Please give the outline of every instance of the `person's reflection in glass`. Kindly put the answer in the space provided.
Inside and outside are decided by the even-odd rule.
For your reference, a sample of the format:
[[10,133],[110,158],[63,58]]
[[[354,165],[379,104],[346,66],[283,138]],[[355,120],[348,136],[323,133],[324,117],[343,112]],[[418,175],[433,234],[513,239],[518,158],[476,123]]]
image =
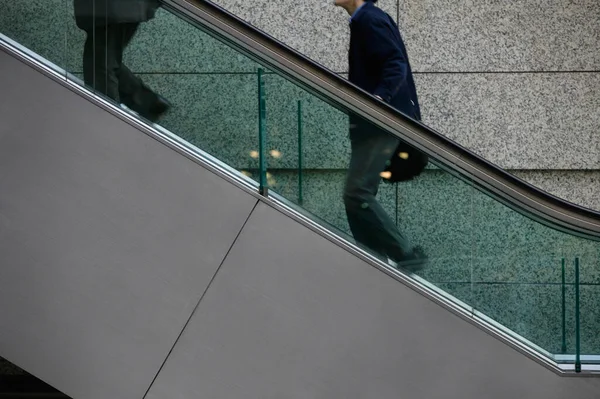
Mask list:
[[140,24],[153,18],[159,5],[158,0],[74,0],[74,9],[77,26],[86,32],[87,36],[84,47],[83,56],[83,64],[84,80],[86,85],[103,94],[117,102],[123,104],[143,117],[153,122],[157,121],[170,107],[169,102],[148,87],[123,64],[123,52],[135,34]]

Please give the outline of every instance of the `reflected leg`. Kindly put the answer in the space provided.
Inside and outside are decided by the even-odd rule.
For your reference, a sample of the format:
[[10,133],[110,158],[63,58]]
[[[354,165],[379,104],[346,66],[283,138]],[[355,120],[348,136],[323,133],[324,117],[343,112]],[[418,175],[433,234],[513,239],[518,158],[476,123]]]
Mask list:
[[[121,101],[125,105],[147,119],[154,121],[169,108],[168,102],[153,91],[147,86],[143,82],[138,76],[134,75],[128,67],[121,63],[118,73],[118,78],[119,84],[118,88]],[[129,23],[127,24],[122,24],[122,45],[125,49],[134,36],[139,26],[139,23]]]
[[87,86],[119,103],[119,85],[118,74],[121,63],[123,48],[121,44],[121,31],[119,25],[109,25],[107,26],[99,26],[94,29],[86,31],[87,37],[84,45],[83,62],[84,81]]

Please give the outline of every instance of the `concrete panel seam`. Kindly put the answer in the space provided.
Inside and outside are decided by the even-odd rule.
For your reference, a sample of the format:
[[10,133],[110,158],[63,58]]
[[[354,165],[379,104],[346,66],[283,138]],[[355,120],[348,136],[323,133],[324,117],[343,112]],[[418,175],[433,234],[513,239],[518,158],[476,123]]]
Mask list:
[[160,367],[156,373],[143,396],[143,399],[145,399],[150,391],[161,372],[169,359],[173,351],[199,307],[200,304],[206,295],[213,283],[221,268],[227,259],[231,251],[235,245],[249,220],[252,216],[256,208],[260,201],[256,200],[253,206],[228,249],[212,277],[187,320],[181,330]]

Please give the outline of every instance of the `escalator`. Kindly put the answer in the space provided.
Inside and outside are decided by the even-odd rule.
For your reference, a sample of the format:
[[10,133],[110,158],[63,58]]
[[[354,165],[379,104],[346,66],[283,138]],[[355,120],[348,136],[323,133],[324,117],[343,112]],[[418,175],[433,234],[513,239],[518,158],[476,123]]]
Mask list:
[[[182,73],[162,77],[159,55],[165,51],[164,31],[145,26],[156,47],[145,66],[144,80],[167,98],[175,99],[173,110],[156,125],[84,87],[77,59],[81,35],[73,28],[70,7],[59,8],[61,35],[1,31],[0,74],[2,92],[0,152],[0,355],[73,398],[192,398],[371,398],[422,397],[503,398],[513,395],[535,398],[596,397],[600,384],[596,378],[560,378],[566,376],[597,376],[600,369],[599,310],[600,214],[560,200],[520,180],[423,125],[386,106],[334,74],[212,4],[199,1],[165,0],[158,19],[189,52],[182,56]],[[425,247],[431,261],[427,269],[414,275],[398,270],[354,243],[347,226],[341,197],[348,156],[348,115],[357,116],[428,154],[432,163],[420,177],[408,183],[381,186],[380,200],[413,242]],[[134,64],[150,56],[146,53],[130,56]],[[56,40],[53,46],[42,46],[45,40]]]

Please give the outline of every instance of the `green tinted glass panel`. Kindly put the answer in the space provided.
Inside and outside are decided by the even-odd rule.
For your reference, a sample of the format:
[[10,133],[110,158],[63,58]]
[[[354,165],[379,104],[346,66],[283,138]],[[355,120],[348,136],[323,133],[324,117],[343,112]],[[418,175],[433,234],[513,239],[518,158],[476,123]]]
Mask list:
[[22,1],[0,0],[0,32],[6,36],[24,46],[60,67],[65,69],[66,63],[66,43],[65,36],[68,24],[72,18],[69,7],[72,8],[72,1],[62,0],[40,0]]

